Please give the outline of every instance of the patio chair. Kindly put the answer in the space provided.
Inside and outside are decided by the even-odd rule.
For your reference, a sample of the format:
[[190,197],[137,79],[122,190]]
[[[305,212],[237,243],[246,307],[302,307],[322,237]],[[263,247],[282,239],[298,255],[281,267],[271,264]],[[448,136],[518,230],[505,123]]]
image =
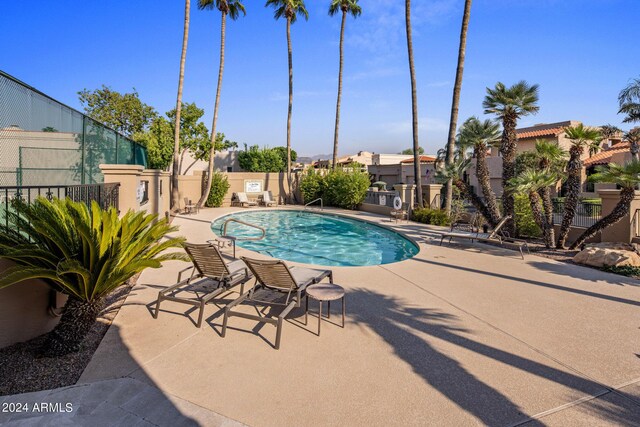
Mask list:
[[185,207],[184,212],[186,214],[198,213],[198,211],[197,204],[195,204],[189,199],[185,197],[184,200]]
[[[260,260],[242,257],[245,263],[255,276],[256,280],[253,287],[237,299],[226,306],[221,337],[225,337],[229,317],[235,316],[272,324],[277,327],[275,349],[279,349],[280,345],[283,321],[292,309],[301,306],[302,298],[306,295],[305,291],[307,286],[317,283],[328,277],[330,282],[333,283],[333,275],[331,270],[321,270],[298,267],[288,267],[282,260]],[[259,315],[255,315],[232,310],[238,305],[245,301],[260,303],[269,306],[273,309],[277,306],[285,306],[284,310],[275,318]]]
[[530,253],[528,245],[526,241],[512,238],[502,231],[501,230],[506,223],[511,217],[509,216],[504,216],[498,223],[490,233],[482,233],[478,231],[453,231],[440,233],[441,236],[440,245],[442,245],[444,239],[448,238],[450,243],[453,238],[472,240],[471,242],[477,241],[482,242],[497,243],[502,246],[506,243],[512,244],[518,247],[520,253],[523,260],[524,260],[523,248],[526,248],[528,253]]
[[262,196],[262,200],[261,203],[265,206],[267,207],[272,206],[276,206],[278,205],[277,201],[273,200],[273,198],[270,191],[264,191]]
[[[153,317],[157,319],[160,309],[160,305],[163,300],[168,300],[192,305],[199,308],[198,320],[196,326],[201,327],[205,305],[210,301],[227,290],[239,284],[241,285],[240,294],[244,294],[244,284],[253,276],[243,261],[239,260],[227,263],[217,247],[207,244],[192,244],[186,243],[184,247],[192,262],[192,266],[180,271],[178,275],[178,283],[159,292],[155,311]],[[177,296],[178,293],[190,291],[196,294],[196,298],[191,298]],[[187,280],[182,280],[182,275],[189,270],[193,271]],[[206,279],[195,282],[196,279]],[[213,289],[211,281],[213,281]]]
[[407,221],[408,221],[409,217],[409,203],[403,202],[401,208],[399,209],[394,209],[390,211],[390,215],[393,220],[394,218],[396,222],[403,219]]
[[238,203],[243,207],[250,207],[257,206],[257,202],[249,200],[246,193],[242,192],[238,192],[237,195],[238,199]]

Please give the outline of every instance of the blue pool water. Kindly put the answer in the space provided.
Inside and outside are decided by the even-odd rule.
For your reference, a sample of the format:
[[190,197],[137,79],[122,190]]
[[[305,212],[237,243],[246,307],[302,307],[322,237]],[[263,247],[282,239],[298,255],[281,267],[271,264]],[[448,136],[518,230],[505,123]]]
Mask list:
[[[273,210],[256,211],[237,213],[224,216],[214,221],[211,226],[216,234],[221,235],[224,222],[231,217],[266,229],[265,239],[254,241],[238,240],[237,245],[243,248],[265,254],[275,258],[304,263],[328,266],[362,266],[392,263],[411,258],[419,252],[419,248],[412,242],[395,232],[369,223],[335,215],[314,213],[307,211]],[[239,237],[260,237],[261,231],[231,221],[227,228],[227,235]]]

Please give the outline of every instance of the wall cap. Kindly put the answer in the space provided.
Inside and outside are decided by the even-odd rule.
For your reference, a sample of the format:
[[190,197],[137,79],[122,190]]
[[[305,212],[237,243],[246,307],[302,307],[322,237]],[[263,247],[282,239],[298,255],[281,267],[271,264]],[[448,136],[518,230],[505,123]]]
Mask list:
[[139,175],[144,171],[144,166],[138,165],[130,165],[108,164],[100,164],[99,167],[104,175]]

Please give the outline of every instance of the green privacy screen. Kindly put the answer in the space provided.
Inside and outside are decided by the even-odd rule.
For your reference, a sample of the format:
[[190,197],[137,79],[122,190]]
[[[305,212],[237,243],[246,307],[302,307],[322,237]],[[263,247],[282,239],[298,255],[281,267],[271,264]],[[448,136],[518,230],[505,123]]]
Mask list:
[[104,182],[99,168],[99,164],[135,164],[147,167],[147,156],[146,149],[133,141],[77,111],[58,102],[1,71],[0,72],[0,186],[29,186],[91,184]]

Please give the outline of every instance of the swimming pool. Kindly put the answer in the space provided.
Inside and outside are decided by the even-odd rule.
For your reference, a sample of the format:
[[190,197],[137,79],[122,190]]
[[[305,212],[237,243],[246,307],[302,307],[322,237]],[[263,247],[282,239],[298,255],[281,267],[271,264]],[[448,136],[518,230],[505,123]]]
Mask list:
[[[370,223],[332,214],[321,214],[308,211],[288,210],[256,210],[256,211],[236,213],[220,217],[212,223],[211,228],[216,234],[221,235],[224,221],[233,218],[265,228],[266,234],[263,240],[238,240],[237,245],[243,248],[265,254],[275,258],[304,263],[328,266],[363,266],[385,264],[401,261],[412,257],[420,251],[415,244],[398,233]],[[260,230],[230,221],[227,227],[227,234],[240,238],[247,237],[258,237],[262,234]]]

